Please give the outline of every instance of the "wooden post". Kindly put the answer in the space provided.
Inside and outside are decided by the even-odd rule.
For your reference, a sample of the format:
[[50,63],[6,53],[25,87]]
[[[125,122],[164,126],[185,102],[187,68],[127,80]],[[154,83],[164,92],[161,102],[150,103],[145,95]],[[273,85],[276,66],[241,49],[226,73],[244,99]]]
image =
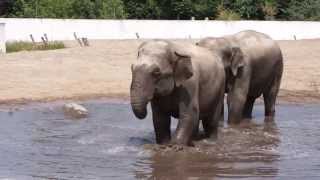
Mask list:
[[77,42],[78,42],[81,47],[83,46],[83,45],[80,39],[77,37],[76,32],[74,32],[74,37]]
[[48,42],[48,38],[46,33],[45,32],[44,37],[46,41],[47,42]]
[[75,39],[77,40],[78,39],[75,31],[73,34]]
[[89,43],[88,38],[82,38],[82,43],[83,41],[84,46],[89,46]]
[[32,40],[33,45],[35,45],[35,41],[33,36],[34,35],[30,34],[31,42]]
[[46,41],[44,37],[41,37],[42,40],[45,46],[48,46],[48,42]]

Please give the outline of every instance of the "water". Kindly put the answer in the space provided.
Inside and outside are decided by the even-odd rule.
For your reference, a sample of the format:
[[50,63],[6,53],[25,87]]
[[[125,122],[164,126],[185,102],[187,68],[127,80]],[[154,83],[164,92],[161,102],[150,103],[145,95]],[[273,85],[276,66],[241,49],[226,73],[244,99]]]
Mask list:
[[90,113],[89,118],[76,120],[65,117],[62,110],[62,103],[35,104],[22,106],[12,110],[8,107],[3,107],[0,111],[0,179],[87,179],[182,179],[205,179],[209,178],[222,179],[320,179],[320,105],[290,105],[282,104],[277,106],[277,115],[274,122],[263,120],[263,105],[255,105],[254,114],[255,119],[239,127],[220,127],[219,138],[214,144],[206,144],[201,141],[195,142],[196,146],[177,150],[173,147],[159,146],[155,145],[154,134],[150,116],[145,120],[138,120],[134,118],[129,105],[125,103],[101,101],[88,101],[83,103],[88,109]]

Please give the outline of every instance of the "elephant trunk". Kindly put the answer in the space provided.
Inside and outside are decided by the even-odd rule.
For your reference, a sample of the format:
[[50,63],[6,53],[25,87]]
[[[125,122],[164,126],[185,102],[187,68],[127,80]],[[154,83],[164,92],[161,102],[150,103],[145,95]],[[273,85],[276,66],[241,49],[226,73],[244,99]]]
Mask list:
[[136,94],[136,91],[138,90],[131,90],[130,98],[131,102],[131,106],[134,113],[136,117],[140,119],[144,119],[146,117],[147,113],[147,109],[146,107],[148,102],[146,98],[141,97],[141,94],[140,96]]
[[131,106],[134,113],[136,117],[140,119],[144,119],[146,117],[147,113],[147,105],[148,103],[151,99],[151,94],[153,94],[153,91],[150,91],[150,83],[148,83],[148,78],[147,78],[144,76],[139,74],[137,75],[133,75],[130,92],[130,96]]
[[154,94],[155,88],[155,86],[153,78],[150,74],[150,70],[148,69],[144,66],[132,70],[132,81],[130,89],[130,96],[131,106],[134,113],[136,117],[140,119],[144,119],[147,115],[147,106],[148,102],[152,100]]

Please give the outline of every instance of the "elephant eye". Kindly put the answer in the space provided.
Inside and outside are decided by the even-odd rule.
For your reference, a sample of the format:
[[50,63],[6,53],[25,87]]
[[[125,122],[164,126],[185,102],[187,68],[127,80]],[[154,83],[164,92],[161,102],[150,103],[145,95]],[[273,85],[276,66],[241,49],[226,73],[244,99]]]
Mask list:
[[156,78],[160,78],[161,74],[160,70],[161,69],[157,68],[153,70],[155,71],[152,72],[152,75]]

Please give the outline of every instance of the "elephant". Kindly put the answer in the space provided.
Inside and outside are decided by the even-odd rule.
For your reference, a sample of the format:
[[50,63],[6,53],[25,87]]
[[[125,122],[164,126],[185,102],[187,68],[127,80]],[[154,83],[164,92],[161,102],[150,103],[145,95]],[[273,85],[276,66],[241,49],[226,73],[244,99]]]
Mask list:
[[[205,48],[199,47],[191,43],[174,42],[165,40],[151,40],[141,44],[138,50],[137,61],[131,65],[132,79],[130,90],[130,96],[131,106],[135,116],[140,119],[144,119],[147,114],[147,104],[151,102],[152,116],[156,139],[156,144],[169,144],[187,146],[192,145],[193,136],[198,133],[199,121],[202,120],[206,141],[210,142],[216,138],[220,118],[223,118],[220,113],[223,108],[225,81],[224,67],[221,60],[211,52]],[[178,124],[175,132],[171,139],[170,123],[171,125],[171,117],[178,118]]]
[[252,112],[254,103],[257,98],[263,95],[265,108],[265,117],[274,117],[275,113],[275,105],[277,96],[280,86],[283,70],[283,58],[281,50],[278,44],[267,35],[262,33],[250,30],[246,30],[232,35],[215,38],[211,37],[205,38],[199,41],[196,45],[207,48],[213,52],[220,54],[222,60],[225,68],[226,78],[226,87],[228,110],[228,124],[238,124],[244,119],[248,119],[252,118]]

